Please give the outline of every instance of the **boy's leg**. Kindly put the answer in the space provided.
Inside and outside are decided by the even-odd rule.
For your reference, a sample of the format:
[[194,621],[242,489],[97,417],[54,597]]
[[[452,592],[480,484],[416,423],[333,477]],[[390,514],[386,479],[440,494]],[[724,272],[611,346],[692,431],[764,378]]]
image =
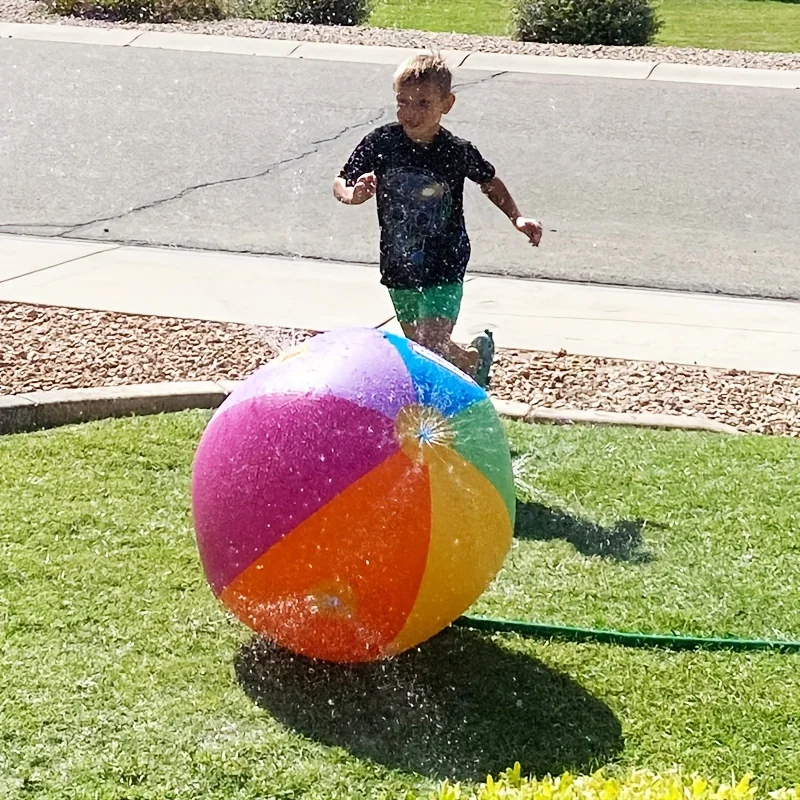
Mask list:
[[417,291],[392,291],[391,293],[399,321],[406,337],[416,342],[446,359],[473,378],[480,367],[481,355],[476,347],[464,348],[452,341],[452,333],[459,314],[463,293],[463,284],[459,283],[433,287]]
[[466,349],[453,342],[451,338],[455,323],[450,319],[429,317],[413,322],[401,323],[404,334],[410,339],[436,353],[452,363],[460,370],[474,378],[478,366],[479,358],[478,350],[472,348]]

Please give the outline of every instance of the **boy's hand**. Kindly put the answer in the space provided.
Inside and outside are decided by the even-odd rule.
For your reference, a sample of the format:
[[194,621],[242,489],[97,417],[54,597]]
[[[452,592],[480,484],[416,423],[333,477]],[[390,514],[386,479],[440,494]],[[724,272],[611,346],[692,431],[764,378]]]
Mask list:
[[360,176],[354,185],[352,191],[352,198],[351,203],[354,205],[359,205],[365,202],[374,196],[377,190],[377,180],[374,173],[369,173]]
[[535,220],[522,217],[517,217],[514,223],[516,229],[526,235],[533,246],[538,247],[542,237],[542,227],[540,223]]

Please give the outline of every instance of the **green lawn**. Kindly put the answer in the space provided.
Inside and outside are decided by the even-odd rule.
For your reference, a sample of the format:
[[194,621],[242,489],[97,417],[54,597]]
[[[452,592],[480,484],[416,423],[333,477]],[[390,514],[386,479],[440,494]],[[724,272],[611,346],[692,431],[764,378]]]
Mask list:
[[[752,771],[765,789],[800,782],[800,656],[771,653],[682,653],[541,641],[452,630],[390,663],[357,668],[326,666],[294,658],[261,642],[222,612],[205,583],[194,544],[188,499],[190,459],[208,416],[207,412],[102,422],[0,440],[0,798],[403,798],[406,791],[427,792],[440,778],[475,779],[520,760],[526,772],[586,771],[605,763],[613,772],[641,766],[663,771],[676,763],[719,779]],[[499,580],[473,610],[548,621],[701,633],[800,636],[800,494],[799,440],[601,429],[512,426],[521,515],[515,547]]]
[[[770,0],[662,0],[656,4],[664,23],[657,42],[661,45],[760,51],[800,52],[800,4]],[[505,35],[509,34],[510,0],[385,0],[379,0],[370,22],[377,26],[492,35]]]
[[527,425],[516,430],[519,511],[517,545],[500,580],[477,604],[477,613],[594,627],[704,635],[800,639],[800,446],[800,442],[780,438],[699,436],[685,433],[657,434],[608,428],[567,430]]

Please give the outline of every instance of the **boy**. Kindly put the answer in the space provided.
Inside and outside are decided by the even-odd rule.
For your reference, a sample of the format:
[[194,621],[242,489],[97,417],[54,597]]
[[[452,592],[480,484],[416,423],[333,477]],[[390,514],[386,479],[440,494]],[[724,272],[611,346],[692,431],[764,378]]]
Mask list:
[[451,110],[456,99],[451,90],[452,74],[440,55],[414,55],[397,69],[394,78],[398,122],[372,130],[357,146],[334,183],[334,197],[347,205],[360,205],[376,194],[381,235],[380,254],[381,282],[387,286],[399,321],[406,337],[439,354],[486,388],[495,348],[490,331],[476,338],[466,350],[453,342],[451,337],[460,309],[465,274],[471,251],[463,216],[463,190],[465,177],[475,182],[487,196],[536,247],[543,233],[539,222],[522,217],[507,188],[495,174],[495,168],[482,157],[475,146],[440,127],[441,118]]

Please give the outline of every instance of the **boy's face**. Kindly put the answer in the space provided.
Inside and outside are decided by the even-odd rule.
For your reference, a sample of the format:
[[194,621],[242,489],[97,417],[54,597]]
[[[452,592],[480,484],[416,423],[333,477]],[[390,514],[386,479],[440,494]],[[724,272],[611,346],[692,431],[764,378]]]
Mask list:
[[422,82],[418,84],[408,83],[396,87],[397,114],[398,120],[407,136],[415,142],[424,143],[430,142],[438,133],[442,116],[449,112],[455,101],[455,96],[435,84]]

